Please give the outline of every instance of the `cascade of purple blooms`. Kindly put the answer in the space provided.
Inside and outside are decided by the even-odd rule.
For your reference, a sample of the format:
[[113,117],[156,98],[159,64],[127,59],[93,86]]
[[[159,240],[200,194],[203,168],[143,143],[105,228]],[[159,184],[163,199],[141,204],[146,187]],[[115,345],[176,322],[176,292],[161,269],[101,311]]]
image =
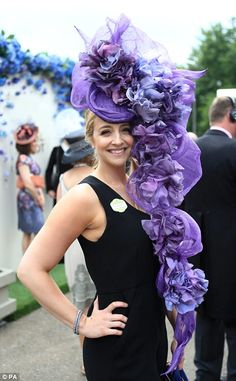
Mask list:
[[208,282],[200,269],[194,269],[187,259],[202,250],[200,231],[195,221],[185,212],[177,208],[182,203],[184,196],[201,177],[200,152],[197,146],[189,137],[186,131],[186,126],[194,99],[195,81],[205,73],[177,69],[170,60],[164,48],[151,40],[142,32],[133,27],[125,16],[121,16],[117,23],[109,20],[103,39],[100,32],[89,44],[86,40],[87,52],[81,54],[79,62],[74,68],[71,101],[75,108],[88,108],[105,120],[113,122],[132,121],[135,142],[132,155],[139,164],[137,170],[131,175],[127,188],[128,192],[137,205],[150,215],[150,220],[143,221],[143,227],[153,242],[154,252],[159,258],[161,266],[156,282],[159,293],[164,297],[167,310],[172,311],[174,307],[177,311],[175,334],[178,345],[174,353],[168,372],[176,368],[183,354],[184,347],[190,339],[195,327],[194,310],[203,300],[203,296],[207,290]]
[[[198,180],[201,175],[200,158],[200,152],[197,146],[189,137],[186,131],[187,115],[190,111],[190,106],[194,99],[194,83],[190,78],[194,79],[202,74],[175,70],[167,71],[155,62],[145,63],[148,68],[146,76],[137,76],[137,80],[140,84],[137,89],[141,95],[132,92],[132,99],[128,90],[127,95],[133,100],[133,106],[138,114],[142,116],[142,121],[134,127],[133,132],[136,143],[133,149],[133,154],[139,165],[136,171],[131,175],[128,186],[128,192],[138,206],[150,214],[150,220],[143,221],[143,227],[152,240],[155,254],[159,257],[161,267],[156,282],[159,293],[164,297],[167,310],[172,311],[175,307],[177,311],[176,327],[174,336],[179,344],[174,354],[168,371],[175,369],[179,362],[185,346],[192,336],[195,326],[194,310],[203,300],[203,296],[207,289],[208,283],[202,270],[193,268],[187,259],[202,250],[200,231],[195,221],[185,212],[177,208],[182,202],[184,196]],[[158,78],[155,70],[157,65],[159,70]]]

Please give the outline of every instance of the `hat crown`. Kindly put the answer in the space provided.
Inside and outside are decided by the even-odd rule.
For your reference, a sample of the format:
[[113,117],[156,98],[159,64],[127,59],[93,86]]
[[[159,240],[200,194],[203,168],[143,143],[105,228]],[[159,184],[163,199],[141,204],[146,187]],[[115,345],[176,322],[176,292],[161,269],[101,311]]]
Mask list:
[[32,142],[35,139],[38,132],[38,127],[37,127],[32,123],[28,123],[30,124],[24,124],[19,126],[16,130],[14,134],[15,140],[17,144],[28,144]]
[[74,163],[85,158],[86,157],[93,154],[94,151],[90,144],[89,144],[84,138],[70,144],[70,145],[67,151],[65,151],[63,156],[62,161],[65,164]]

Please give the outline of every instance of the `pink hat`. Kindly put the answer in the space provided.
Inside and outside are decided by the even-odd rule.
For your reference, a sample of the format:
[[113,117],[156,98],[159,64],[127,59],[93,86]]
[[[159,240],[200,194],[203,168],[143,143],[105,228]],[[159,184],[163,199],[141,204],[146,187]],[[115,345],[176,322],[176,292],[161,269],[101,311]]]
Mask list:
[[14,138],[17,144],[24,145],[32,143],[36,138],[38,134],[38,127],[37,127],[32,123],[28,123],[30,124],[24,124],[19,126],[14,132]]

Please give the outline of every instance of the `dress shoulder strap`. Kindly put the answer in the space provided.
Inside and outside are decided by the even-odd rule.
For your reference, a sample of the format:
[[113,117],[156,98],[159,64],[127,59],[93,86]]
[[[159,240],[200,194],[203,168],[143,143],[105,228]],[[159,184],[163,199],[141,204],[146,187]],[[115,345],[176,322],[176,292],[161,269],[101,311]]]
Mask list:
[[107,215],[112,213],[112,209],[110,205],[111,201],[115,198],[119,197],[116,193],[115,191],[100,180],[94,176],[90,175],[89,175],[80,182],[80,184],[85,183],[89,184],[93,189],[97,195]]

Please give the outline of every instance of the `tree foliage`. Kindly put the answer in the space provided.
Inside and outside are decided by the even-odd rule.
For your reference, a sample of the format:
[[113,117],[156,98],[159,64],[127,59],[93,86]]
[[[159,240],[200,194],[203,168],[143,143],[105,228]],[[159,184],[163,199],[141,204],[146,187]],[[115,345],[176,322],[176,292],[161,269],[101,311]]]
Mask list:
[[196,96],[197,118],[197,132],[200,136],[208,127],[208,110],[211,103],[216,94],[217,89],[222,88],[236,88],[236,18],[232,18],[230,27],[226,28],[219,23],[214,24],[209,30],[202,29],[199,46],[193,49],[189,61],[188,69],[198,70],[207,69],[206,75],[197,82]]

